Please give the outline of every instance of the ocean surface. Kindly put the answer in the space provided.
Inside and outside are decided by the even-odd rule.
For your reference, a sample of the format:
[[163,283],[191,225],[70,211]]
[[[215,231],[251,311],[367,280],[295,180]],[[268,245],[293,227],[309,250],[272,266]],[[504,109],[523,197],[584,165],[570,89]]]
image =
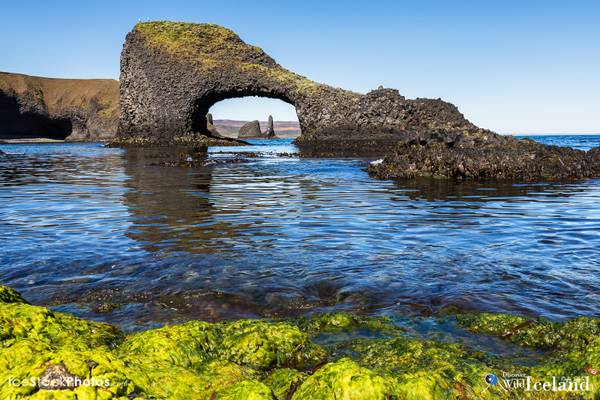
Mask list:
[[[365,171],[367,159],[315,159],[298,157],[290,140],[258,141],[245,148],[210,148],[208,156],[190,155],[192,162],[174,163],[168,160],[186,160],[187,154],[172,154],[167,150],[127,150],[106,148],[101,144],[1,144],[0,149],[10,155],[0,158],[0,283],[14,287],[33,303],[136,329],[195,318],[218,320],[245,317],[276,317],[334,310],[352,310],[371,314],[428,316],[448,305],[470,310],[516,313],[559,320],[579,315],[600,316],[600,180],[540,184],[458,183],[431,180],[400,182],[374,180]],[[600,146],[600,136],[533,136],[541,142],[583,149]]]

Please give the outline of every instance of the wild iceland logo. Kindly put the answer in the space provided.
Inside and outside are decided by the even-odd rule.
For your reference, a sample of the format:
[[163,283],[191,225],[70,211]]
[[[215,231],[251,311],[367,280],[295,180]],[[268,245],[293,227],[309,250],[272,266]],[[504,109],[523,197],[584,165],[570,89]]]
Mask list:
[[552,376],[549,380],[542,380],[536,379],[531,376],[523,374],[513,374],[505,373],[500,377],[492,373],[488,373],[484,378],[485,382],[490,386],[497,386],[506,390],[520,390],[528,392],[538,392],[542,391],[547,392],[591,392],[589,376],[563,377]]

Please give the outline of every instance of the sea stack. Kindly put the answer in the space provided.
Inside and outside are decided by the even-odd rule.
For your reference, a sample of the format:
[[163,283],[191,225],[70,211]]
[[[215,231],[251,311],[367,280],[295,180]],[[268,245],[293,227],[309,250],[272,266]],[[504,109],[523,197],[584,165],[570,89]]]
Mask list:
[[213,136],[218,137],[220,137],[221,136],[215,126],[214,127],[213,117],[211,113],[207,113],[206,115],[207,127],[208,132]]
[[255,120],[245,123],[240,129],[238,133],[238,138],[242,139],[243,138],[262,138],[262,133],[260,127],[259,120]]
[[275,136],[274,125],[273,121],[273,117],[270,115],[269,114],[267,125],[267,129],[265,132],[265,136],[268,138],[274,138]]

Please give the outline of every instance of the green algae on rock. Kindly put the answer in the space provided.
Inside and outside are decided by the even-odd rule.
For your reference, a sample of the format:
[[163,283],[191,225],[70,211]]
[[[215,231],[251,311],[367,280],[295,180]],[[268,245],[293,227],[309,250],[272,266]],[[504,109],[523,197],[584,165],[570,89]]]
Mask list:
[[289,399],[297,387],[306,379],[306,375],[297,370],[289,368],[283,368],[281,369],[276,369],[268,375],[264,382],[267,386],[271,388],[275,396],[279,400],[284,400]]
[[[82,320],[73,316],[26,304],[17,292],[0,287],[0,399],[86,400],[111,399],[228,399],[269,400],[390,399],[569,399],[600,398],[600,377],[590,374],[600,363],[600,323],[598,319],[581,317],[561,323],[502,314],[476,313],[455,314],[460,325],[473,332],[500,336],[519,345],[540,347],[548,350],[541,362],[530,366],[515,365],[511,360],[470,349],[462,345],[422,339],[390,328],[391,322],[386,319],[354,316],[347,313],[321,315],[284,322],[249,320],[215,323],[196,321],[136,333],[126,336],[110,325]],[[588,392],[529,392],[486,383],[484,378],[489,372],[501,377],[508,373],[530,375],[533,382],[546,382],[557,376],[590,383]],[[382,328],[384,335],[358,339],[351,337],[331,348],[318,346],[310,339],[321,333],[340,333],[361,327]],[[77,379],[62,390],[48,390],[49,386],[38,382],[45,375]]]
[[27,303],[27,301],[17,292],[11,288],[6,286],[0,286],[0,303]]
[[390,389],[389,383],[383,377],[379,376],[370,370],[362,367],[352,360],[348,358],[343,358],[335,362],[329,363],[319,369],[312,375],[297,389],[292,398],[294,400],[329,400],[344,399],[367,400],[374,400],[390,398],[393,393]]

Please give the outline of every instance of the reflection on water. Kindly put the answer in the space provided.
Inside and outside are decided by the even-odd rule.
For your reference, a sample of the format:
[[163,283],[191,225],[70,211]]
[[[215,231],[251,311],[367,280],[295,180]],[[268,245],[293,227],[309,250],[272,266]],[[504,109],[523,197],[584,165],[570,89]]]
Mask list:
[[277,155],[296,151],[287,140],[260,142],[243,150],[247,156],[232,154],[243,149],[211,148],[207,159],[189,166],[164,166],[164,161],[179,157],[168,150],[112,150],[97,144],[41,145],[1,145],[1,149],[12,154],[0,161],[0,240],[2,244],[0,282],[16,287],[34,302],[121,324],[126,328],[191,318],[213,319],[297,314],[315,310],[352,309],[373,313],[427,314],[447,305],[480,310],[515,312],[558,319],[575,315],[600,315],[600,206],[600,181],[529,185],[457,183],[438,181],[387,182],[370,179],[364,170],[368,161],[357,159],[310,159]]

